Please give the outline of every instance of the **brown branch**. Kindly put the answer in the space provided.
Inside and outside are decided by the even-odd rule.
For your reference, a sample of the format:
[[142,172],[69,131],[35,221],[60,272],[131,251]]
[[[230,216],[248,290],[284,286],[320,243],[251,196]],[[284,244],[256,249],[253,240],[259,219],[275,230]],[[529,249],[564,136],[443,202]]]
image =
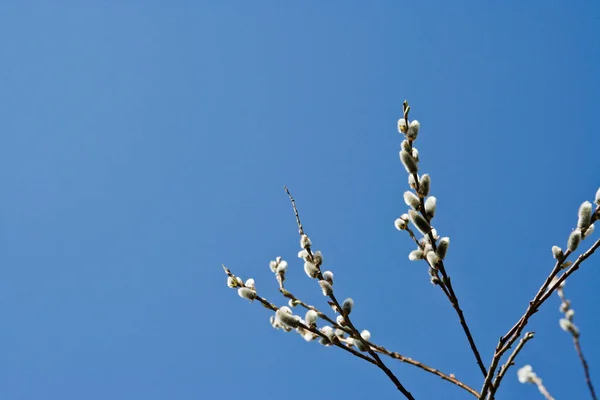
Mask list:
[[[423,363],[401,354],[397,352],[391,351],[380,345],[375,344],[365,339],[366,344],[378,352],[405,363],[412,365],[437,376],[444,380],[452,383],[467,391],[476,397],[480,396],[478,392],[461,381],[455,378],[453,374],[449,375],[442,372]],[[334,327],[351,335],[354,333],[344,326],[339,324],[327,315],[318,310],[317,308],[304,302],[296,297],[291,293],[286,290],[282,292],[285,297],[289,298],[298,303],[298,305],[308,310],[311,310],[317,312],[318,316],[330,323]]]
[[521,339],[516,347],[508,358],[505,364],[502,365],[498,373],[491,386],[490,391],[490,398],[493,399],[496,392],[500,384],[508,369],[514,364],[514,360],[525,344],[528,341],[534,337],[534,332],[527,332]]
[[573,339],[576,350],[581,362],[583,366],[587,384],[591,394],[593,400],[597,400],[595,392],[591,379],[589,372],[589,368],[587,363],[583,355],[580,344],[578,335],[573,335]]
[[[475,357],[478,366],[484,377],[486,377],[487,372],[484,364],[469,327],[466,321],[465,317],[451,283],[451,279],[448,275],[442,259],[438,267],[434,268],[436,276],[439,278],[437,271],[441,272],[442,278],[439,285],[451,304],[458,316],[460,324],[469,343],[471,350]],[[419,196],[420,200],[420,206],[418,210],[429,224],[430,220],[425,212],[425,202],[423,197]],[[429,241],[434,251],[436,251],[437,246],[431,230],[428,234]],[[404,104],[404,116],[406,125],[408,130],[408,114],[409,108],[406,102]],[[418,193],[420,183],[416,172],[413,176],[415,183],[415,191]],[[412,149],[412,141],[408,140],[409,148]],[[408,233],[416,240],[412,231]]]
[[[298,326],[317,335],[323,339],[328,343],[330,343],[341,349],[350,353],[357,357],[367,361],[372,364],[377,365],[377,364],[374,360],[351,348],[345,345],[338,341],[333,341],[319,330],[315,328],[312,328],[298,321]],[[255,300],[259,302],[266,308],[275,312],[280,308],[271,303],[265,298],[262,297],[257,294]],[[230,272],[230,270],[223,265],[223,268],[228,276],[235,278],[235,275]]]
[[591,256],[600,245],[600,238],[585,252],[581,254],[571,266],[558,279],[554,280],[560,271],[562,264],[571,253],[568,249],[562,258],[556,261],[554,268],[544,282],[520,319],[499,341],[480,394],[480,399],[484,399],[490,386],[493,375],[501,357],[514,343],[520,336],[531,316],[537,312],[541,306],[564,281],[564,280],[578,269],[581,263]]
[[[378,366],[388,377],[395,385],[398,390],[409,400],[414,400],[414,398],[410,392],[406,389],[398,379],[375,352],[367,344],[353,324],[348,314],[343,316],[348,327],[352,330],[354,338],[363,342],[368,350],[369,355],[373,358]],[[284,185],[284,189],[290,199],[297,222],[299,233],[301,235],[305,234],[296,205],[295,201],[288,188]],[[329,296],[338,313],[342,315],[342,308],[334,294],[332,292]],[[309,247],[305,248],[312,262],[313,260],[313,254]],[[323,281],[323,276],[319,268],[318,279]]]

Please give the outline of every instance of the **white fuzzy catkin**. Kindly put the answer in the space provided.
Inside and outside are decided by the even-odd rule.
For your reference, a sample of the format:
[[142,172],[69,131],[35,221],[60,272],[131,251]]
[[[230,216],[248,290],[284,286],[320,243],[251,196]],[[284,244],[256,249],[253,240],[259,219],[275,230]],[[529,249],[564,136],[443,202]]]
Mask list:
[[431,231],[431,227],[425,218],[415,210],[409,210],[409,217],[411,221],[420,232],[425,235]]
[[319,269],[317,268],[315,264],[314,264],[309,261],[305,261],[304,266],[304,270],[307,275],[311,278],[317,278],[319,273]]
[[418,170],[418,167],[416,162],[412,155],[407,151],[405,150],[401,150],[399,156],[400,154],[400,159],[405,168],[408,173],[412,174],[416,174]]
[[426,254],[426,258],[431,267],[436,268],[440,265],[441,260],[439,256],[433,251],[431,251]]
[[333,293],[333,289],[331,284],[328,281],[324,280],[319,280],[319,284],[322,290],[324,296],[329,296]]
[[525,383],[531,382],[537,377],[535,373],[533,371],[531,366],[529,365],[525,365],[517,371],[518,378],[519,382],[524,384]]
[[412,120],[409,124],[408,130],[406,134],[406,136],[409,140],[413,141],[417,138],[420,126],[420,123],[416,120]]
[[348,298],[343,301],[342,308],[343,315],[349,315],[351,312],[353,308],[354,304],[354,302],[352,298]]
[[409,260],[414,261],[421,260],[424,258],[424,254],[422,250],[421,249],[417,249],[412,251],[409,253]]
[[419,197],[412,192],[410,191],[406,191],[403,196],[406,204],[416,210],[420,207],[420,201]]
[[399,230],[405,230],[407,226],[407,221],[406,221],[401,218],[397,218],[394,222],[394,226]]
[[557,246],[553,246],[552,249],[553,258],[557,260],[558,260],[562,259],[564,255],[562,250],[561,248]]
[[568,246],[567,244],[568,249],[572,252],[576,250],[581,240],[581,232],[577,229],[570,234],[570,235],[568,239]]
[[304,234],[302,236],[301,234],[300,244],[301,248],[306,249],[310,248],[311,244],[311,242],[308,236]]
[[428,196],[430,187],[431,180],[429,175],[428,174],[424,174],[420,179],[418,193],[419,197],[424,198]]
[[447,237],[443,237],[439,242],[437,248],[436,253],[440,259],[444,259],[446,255],[449,245],[450,239]]
[[314,263],[318,268],[321,264],[322,266],[323,259],[321,251],[315,251],[313,254],[313,261]]
[[580,231],[585,231],[589,226],[591,222],[592,210],[592,204],[588,201],[584,201],[581,205],[578,212],[578,222],[577,226],[582,230]]
[[316,326],[316,322],[318,317],[318,313],[317,312],[313,310],[308,310],[305,316],[305,322],[308,327],[313,328]]
[[398,129],[399,133],[403,133],[403,134],[407,132],[407,127],[405,118],[400,118],[398,121]]
[[559,322],[560,327],[565,331],[571,333],[574,337],[578,337],[579,335],[579,331],[578,329],[572,322],[565,318],[561,318]]
[[437,199],[433,196],[429,196],[425,201],[425,213],[427,217],[431,220],[434,217],[436,209],[436,205]]
[[257,295],[255,290],[249,288],[243,287],[242,287],[238,289],[238,295],[243,298],[253,301],[256,297]]
[[322,275],[324,280],[325,280],[331,284],[332,286],[333,284],[333,273],[330,271],[324,271]]
[[595,204],[600,207],[600,187],[596,193],[595,198]]

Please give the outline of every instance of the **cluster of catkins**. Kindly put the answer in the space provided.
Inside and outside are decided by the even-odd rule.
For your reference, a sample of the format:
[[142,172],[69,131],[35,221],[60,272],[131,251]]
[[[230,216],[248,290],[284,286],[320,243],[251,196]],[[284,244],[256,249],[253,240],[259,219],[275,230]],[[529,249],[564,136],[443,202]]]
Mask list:
[[[371,337],[369,330],[363,330],[360,334],[362,341],[348,336],[349,330],[346,326],[346,319],[353,309],[354,303],[352,298],[345,299],[341,306],[341,310],[334,310],[339,313],[333,326],[325,325],[317,331],[321,334],[316,333],[318,328],[317,324],[319,313],[313,309],[309,309],[303,318],[293,313],[291,309],[302,303],[299,299],[291,298],[286,306],[279,307],[270,318],[271,327],[289,332],[294,330],[307,341],[311,341],[320,337],[320,343],[326,346],[343,343],[348,346],[354,346],[361,351],[368,351],[366,343]],[[323,260],[321,251],[311,251],[311,242],[308,236],[303,234],[300,241],[302,250],[298,253],[298,257],[304,260],[304,271],[310,279],[317,279],[324,296],[331,296],[333,292],[333,273],[329,271],[321,271]],[[232,288],[238,288],[239,297],[252,301],[258,298],[253,279],[249,279],[244,283],[242,279],[238,277],[228,276],[227,285]],[[274,273],[279,284],[281,292],[289,297],[289,293],[284,289],[285,273],[289,264],[279,256],[269,263],[270,271]]]
[[574,338],[575,337],[579,337],[579,330],[573,322],[575,312],[571,306],[571,301],[565,298],[564,291],[564,280],[557,290],[557,292],[562,301],[560,307],[560,312],[564,314],[564,318],[560,318],[559,322],[561,329],[572,334]]
[[401,144],[400,159],[409,175],[407,180],[412,191],[404,192],[404,201],[410,208],[406,214],[395,220],[395,227],[399,230],[409,230],[409,220],[423,236],[418,242],[418,248],[410,252],[409,259],[413,261],[425,259],[429,265],[429,275],[433,284],[439,284],[438,268],[445,257],[450,241],[448,237],[439,238],[436,230],[432,227],[431,222],[435,215],[437,199],[429,194],[431,180],[429,174],[418,175],[419,169],[418,165],[419,159],[418,151],[413,144],[419,134],[420,124],[416,119],[409,122],[407,116],[398,120],[398,129],[405,137]]
[[[578,213],[578,220],[576,229],[573,230],[568,239],[567,244],[567,249],[568,253],[575,252],[581,241],[582,241],[594,232],[594,221],[600,219],[600,189],[598,189],[595,198],[596,210],[592,213],[592,204],[588,201],[583,202],[580,207]],[[564,260],[568,256],[559,246],[553,246],[552,251],[553,257],[560,262]],[[573,263],[569,261],[566,261],[560,265],[563,269],[568,267]]]

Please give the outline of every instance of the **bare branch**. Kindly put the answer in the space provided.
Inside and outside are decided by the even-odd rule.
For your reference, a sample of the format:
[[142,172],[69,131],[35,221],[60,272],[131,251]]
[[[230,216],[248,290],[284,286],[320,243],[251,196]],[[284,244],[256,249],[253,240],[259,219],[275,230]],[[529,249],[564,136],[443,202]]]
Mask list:
[[500,384],[508,369],[514,364],[514,360],[525,344],[528,341],[534,337],[534,332],[527,332],[519,342],[516,347],[508,358],[505,364],[502,365],[490,389],[490,398],[493,399],[496,392]]

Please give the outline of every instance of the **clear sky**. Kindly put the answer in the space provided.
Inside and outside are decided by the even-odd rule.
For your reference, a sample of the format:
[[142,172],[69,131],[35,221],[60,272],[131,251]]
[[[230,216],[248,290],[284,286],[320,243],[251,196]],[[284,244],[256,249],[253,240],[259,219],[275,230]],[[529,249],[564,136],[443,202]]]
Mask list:
[[[456,376],[479,389],[482,380],[452,308],[438,288],[430,286],[425,265],[409,262],[410,239],[394,229],[392,221],[407,210],[401,197],[408,183],[397,154],[401,140],[396,125],[405,98],[422,125],[418,142],[422,171],[432,175],[431,193],[439,199],[435,228],[452,239],[446,265],[486,363],[490,360],[497,339],[514,324],[553,265],[551,245],[565,246],[582,200],[591,200],[600,185],[598,112],[600,93],[600,2],[596,1],[372,1],[1,1],[0,178],[2,193],[0,221],[0,397],[7,400],[80,399],[399,399],[392,383],[377,369],[340,351],[270,328],[268,310],[239,298],[225,283],[221,262],[245,278],[254,277],[260,293],[278,305],[285,305],[267,263],[279,255],[290,261],[288,288],[318,307],[327,307],[318,287],[302,270],[296,226],[283,184],[294,193],[307,231],[336,277],[337,296],[355,298],[354,322],[377,342]],[[518,358],[517,366],[530,362],[556,399],[589,398],[571,338],[558,327],[558,297],[533,318],[531,328],[538,333]],[[572,277],[565,289],[573,304],[593,378],[600,387],[599,302],[600,253]],[[465,399],[469,394],[421,370],[389,360],[388,364],[417,399]],[[513,369],[498,398],[541,399],[534,386],[519,384]]]

